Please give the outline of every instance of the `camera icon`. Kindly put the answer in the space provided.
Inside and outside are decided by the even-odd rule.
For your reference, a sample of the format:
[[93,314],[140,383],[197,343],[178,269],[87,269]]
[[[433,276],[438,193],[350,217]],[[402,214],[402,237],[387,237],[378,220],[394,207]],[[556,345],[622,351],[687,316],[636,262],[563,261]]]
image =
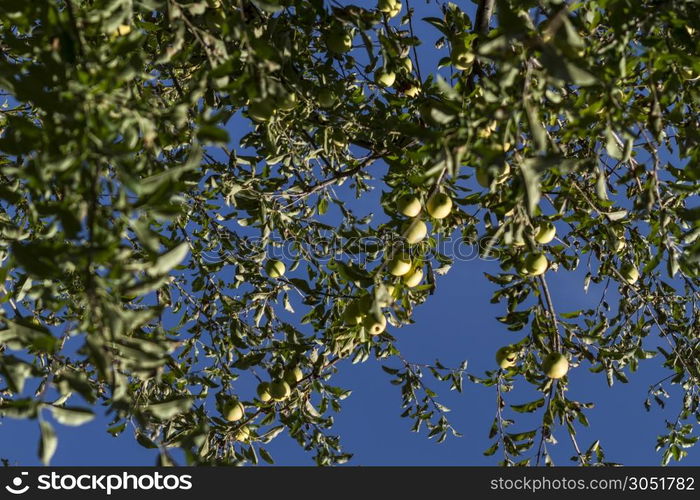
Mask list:
[[23,481],[23,476],[28,476],[28,472],[21,472],[19,476],[15,477],[12,481],[12,485],[6,485],[5,488],[7,491],[13,494],[18,495],[26,493],[29,489],[29,484],[22,487]]

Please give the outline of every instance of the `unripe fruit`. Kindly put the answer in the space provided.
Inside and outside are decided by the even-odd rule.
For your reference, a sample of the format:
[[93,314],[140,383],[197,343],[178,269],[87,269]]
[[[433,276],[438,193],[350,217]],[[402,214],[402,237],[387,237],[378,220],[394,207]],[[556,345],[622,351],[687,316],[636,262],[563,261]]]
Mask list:
[[396,77],[395,73],[384,68],[381,68],[375,71],[375,79],[378,84],[385,87],[390,87],[394,84]]
[[286,266],[282,261],[271,259],[266,262],[265,266],[265,270],[269,277],[274,278],[278,278],[284,275],[286,270]]
[[551,222],[547,221],[540,225],[534,239],[541,244],[546,244],[552,241],[556,234],[556,228]]
[[639,278],[640,275],[638,270],[632,264],[626,263],[620,269],[620,273],[627,283],[631,285],[635,283]]
[[613,248],[616,253],[620,252],[625,248],[627,244],[625,240],[620,237],[620,239],[615,240],[613,243]]
[[348,51],[352,48],[352,36],[348,33],[341,30],[331,32],[326,39],[326,45],[329,51],[339,54],[344,53]]
[[496,353],[496,361],[500,368],[505,369],[515,366],[517,359],[517,351],[511,346],[504,346],[499,349]]
[[426,224],[422,221],[418,219],[407,221],[403,224],[401,230],[402,234],[406,239],[407,243],[411,244],[415,244],[421,241],[426,237],[428,229]]
[[398,199],[397,204],[397,210],[403,215],[410,217],[414,217],[418,215],[421,211],[422,205],[420,201],[417,197],[410,195],[404,195]]
[[406,255],[401,254],[397,254],[390,260],[387,267],[390,274],[394,276],[402,276],[408,273],[411,269],[411,262],[410,258]]
[[235,440],[238,441],[243,442],[247,441],[250,437],[250,431],[247,426],[242,426],[244,427],[239,428],[236,433],[234,437]]
[[230,422],[234,422],[242,419],[245,414],[245,408],[242,403],[236,401],[232,401],[227,404],[224,409],[224,418]]
[[295,385],[303,379],[303,373],[301,369],[296,367],[286,369],[284,372],[283,378],[291,387]]
[[280,101],[278,107],[282,110],[287,112],[292,110],[296,107],[297,103],[297,97],[295,93],[289,93],[284,96]]
[[567,374],[569,367],[568,361],[564,355],[560,353],[550,353],[544,360],[542,365],[544,373],[550,378],[555,379],[559,379],[563,377]]
[[269,120],[273,116],[275,111],[272,104],[270,100],[255,99],[249,103],[247,112],[249,117],[255,121],[260,122],[265,122]]
[[400,65],[406,72],[411,73],[413,69],[413,66],[412,61],[409,57],[401,58]]
[[348,304],[343,312],[342,317],[344,322],[348,325],[352,326],[357,325],[361,323],[363,318],[363,314],[360,309],[360,305],[358,301],[354,300]]
[[527,256],[525,262],[525,266],[529,275],[533,276],[537,276],[542,274],[546,271],[548,267],[548,263],[547,259],[545,255],[540,253],[534,253]]
[[368,333],[372,335],[376,335],[380,334],[385,331],[387,322],[386,317],[382,315],[378,320],[374,314],[368,314],[363,321],[363,325],[365,329]]
[[395,6],[396,0],[379,0],[378,2],[377,9],[382,12],[388,12],[392,10]]
[[330,89],[324,88],[319,91],[317,98],[319,106],[323,108],[329,108],[333,107],[336,103],[336,96]]
[[446,217],[450,214],[452,206],[452,200],[446,193],[435,193],[428,201],[426,207],[429,214],[436,219],[442,219]]
[[275,401],[281,401],[287,398],[291,393],[291,388],[287,382],[283,380],[275,380],[270,385],[270,394]]
[[454,66],[458,69],[463,71],[469,69],[475,58],[474,53],[469,49],[459,44],[459,41],[451,53],[451,60]]
[[414,271],[407,274],[402,277],[402,280],[407,287],[411,288],[417,286],[422,281],[423,277],[423,270],[417,267]]
[[261,382],[257,387],[256,391],[259,399],[263,402],[268,402],[273,398],[270,394],[270,384],[267,382]]

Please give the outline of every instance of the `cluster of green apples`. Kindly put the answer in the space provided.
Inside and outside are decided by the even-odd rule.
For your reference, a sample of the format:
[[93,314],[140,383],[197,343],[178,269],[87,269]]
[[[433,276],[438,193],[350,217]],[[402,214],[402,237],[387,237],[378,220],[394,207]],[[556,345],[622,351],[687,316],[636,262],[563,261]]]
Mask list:
[[297,366],[290,366],[283,370],[279,376],[275,377],[269,382],[262,381],[257,387],[257,394],[259,399],[264,403],[272,401],[277,402],[281,402],[287,399],[292,393],[292,391],[304,377],[303,371]]
[[[542,368],[545,375],[552,379],[559,379],[563,377],[568,373],[569,367],[569,362],[564,354],[557,352],[552,352],[545,357],[542,363]],[[508,370],[517,364],[519,349],[517,346],[509,345],[500,348],[496,353],[496,361],[499,367],[504,370]]]
[[[343,312],[342,317],[343,321],[349,326],[353,326],[362,325],[366,332],[373,336],[381,334],[386,330],[387,322],[386,317],[382,314],[378,316],[372,311],[373,301],[369,294],[353,300],[348,304]],[[390,296],[394,294],[394,287],[390,286],[388,288]]]
[[292,92],[286,92],[277,96],[264,98],[258,97],[248,101],[247,115],[256,122],[261,123],[270,122],[279,112],[289,112],[295,109],[298,103],[298,98],[296,93]]
[[[523,254],[517,267],[518,272],[523,276],[529,277],[538,276],[544,274],[550,265],[544,252],[537,250],[538,251],[527,252]],[[541,245],[545,245],[551,242],[556,236],[556,229],[553,223],[549,221],[542,221],[535,229],[533,237],[534,241]],[[513,246],[520,247],[524,247],[526,244],[521,234],[512,243]]]
[[[241,421],[246,415],[245,411],[246,409],[244,405],[237,399],[229,397],[222,407],[222,416],[229,422],[233,423]],[[250,430],[247,425],[243,425],[237,429],[233,439],[243,442],[250,440]]]
[[385,14],[390,18],[394,17],[400,13],[402,9],[402,4],[397,0],[379,0],[378,2],[377,9],[381,12]]
[[[398,199],[396,208],[397,212],[409,218],[401,226],[401,232],[408,244],[413,245],[423,240],[428,235],[428,228],[426,224],[421,218],[423,207],[420,199],[413,195],[404,195]],[[396,252],[387,263],[387,270],[393,276],[401,278],[404,285],[410,288],[417,286],[423,280],[423,272],[420,267],[414,266],[409,255],[405,252]],[[428,199],[425,208],[430,217],[437,220],[444,219],[450,214],[452,207],[452,199],[445,193],[437,192]]]
[[396,83],[397,77],[397,73],[403,73],[406,75],[402,81],[402,85],[399,86],[401,91],[407,96],[411,97],[415,97],[421,93],[421,86],[410,76],[413,70],[413,64],[410,57],[401,57],[392,61],[385,62],[385,65],[375,70],[374,77],[376,83],[380,86],[386,88],[390,88]]

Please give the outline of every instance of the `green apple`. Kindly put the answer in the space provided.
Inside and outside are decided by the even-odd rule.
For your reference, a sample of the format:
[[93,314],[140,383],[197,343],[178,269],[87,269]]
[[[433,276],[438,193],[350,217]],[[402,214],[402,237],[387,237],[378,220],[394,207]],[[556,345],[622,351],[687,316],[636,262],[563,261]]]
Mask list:
[[451,59],[452,63],[457,69],[462,70],[466,70],[470,69],[475,57],[474,53],[461,42],[457,42],[453,48],[451,54]]
[[408,273],[411,269],[412,264],[411,263],[410,257],[404,254],[398,253],[392,257],[388,264],[388,272],[394,276],[400,277]]
[[385,331],[387,323],[386,317],[382,315],[379,319],[373,314],[368,314],[363,321],[363,325],[365,329],[369,334],[374,335],[378,335]]
[[631,285],[635,283],[639,278],[640,274],[636,267],[629,263],[624,263],[620,269],[620,273],[627,283]]
[[422,205],[420,201],[417,197],[410,195],[405,195],[400,197],[397,201],[397,209],[399,213],[408,217],[416,217],[420,212],[422,208]]
[[413,69],[413,66],[412,61],[409,56],[404,58],[401,58],[399,65],[399,67],[403,68],[407,73],[411,73]]
[[278,104],[280,110],[288,112],[293,110],[296,106],[298,102],[296,94],[292,92],[287,94],[281,98]]
[[246,442],[250,437],[250,431],[248,427],[246,426],[241,426],[243,427],[239,428],[234,436],[235,441]]
[[422,221],[418,219],[414,219],[405,222],[402,226],[401,231],[406,240],[410,244],[416,244],[421,241],[426,237],[428,230],[427,225]]
[[271,259],[266,262],[265,266],[265,270],[269,277],[273,278],[277,278],[281,277],[285,274],[286,270],[285,264],[281,261],[273,259]]
[[272,398],[270,391],[270,384],[267,382],[261,382],[257,387],[256,391],[259,399],[263,402],[269,402]]
[[406,274],[402,278],[402,280],[407,287],[411,288],[417,286],[422,281],[423,277],[423,272],[421,268],[417,268],[412,271]]
[[517,349],[512,346],[504,346],[499,349],[496,353],[496,360],[499,367],[503,369],[507,369],[512,367],[516,365],[517,359]]
[[556,229],[554,225],[549,221],[545,221],[538,226],[537,231],[535,235],[535,239],[538,243],[543,244],[547,244],[551,242],[554,238],[556,234]]
[[331,108],[335,106],[337,99],[333,91],[327,88],[322,88],[319,92],[317,97],[319,106],[323,108]]
[[375,71],[375,79],[378,84],[384,87],[390,87],[394,84],[396,77],[395,73],[385,68],[380,68]]
[[525,258],[525,266],[527,273],[531,276],[537,276],[542,274],[546,271],[548,267],[548,263],[547,259],[545,255],[541,253],[532,253]]
[[283,379],[292,387],[302,380],[304,376],[302,370],[298,367],[293,367],[285,370],[283,375]]
[[271,101],[266,99],[255,99],[249,103],[247,112],[249,117],[255,121],[260,122],[264,122],[268,121],[273,117],[275,110]]
[[350,33],[340,29],[335,29],[328,34],[326,38],[326,45],[329,51],[337,54],[341,54],[349,51],[352,47],[352,37]]
[[627,245],[626,241],[621,237],[618,239],[614,240],[613,244],[613,248],[616,253],[618,253],[622,251]]
[[554,352],[556,353],[550,353],[544,360],[542,366],[545,374],[550,378],[555,379],[559,379],[563,377],[567,374],[569,367],[569,363],[567,359],[563,354]]
[[224,410],[224,417],[227,421],[232,422],[238,421],[244,417],[245,413],[245,408],[242,403],[236,400],[232,400],[225,405]]
[[363,318],[363,314],[360,308],[360,304],[358,300],[352,300],[346,307],[342,314],[342,318],[345,323],[352,326],[362,323]]
[[281,401],[285,399],[290,396],[291,392],[291,387],[286,381],[282,380],[274,380],[270,385],[270,394],[275,401]]
[[436,193],[428,200],[426,208],[429,214],[436,219],[442,219],[446,217],[450,214],[452,206],[452,200],[446,193]]
[[406,96],[411,97],[415,97],[421,93],[421,89],[420,86],[414,84],[410,84],[407,88],[403,90],[403,92]]

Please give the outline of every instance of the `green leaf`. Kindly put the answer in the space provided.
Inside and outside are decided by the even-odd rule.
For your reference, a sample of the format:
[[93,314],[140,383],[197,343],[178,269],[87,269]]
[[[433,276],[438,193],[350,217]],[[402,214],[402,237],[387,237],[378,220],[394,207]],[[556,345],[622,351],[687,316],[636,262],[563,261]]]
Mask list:
[[149,404],[143,407],[144,411],[149,412],[159,419],[166,420],[170,419],[180,414],[188,411],[192,406],[194,401],[191,396],[187,396],[183,397],[175,397],[171,399],[160,402]]
[[40,439],[38,453],[40,459],[44,465],[48,465],[50,462],[57,448],[58,440],[54,430],[50,423],[42,420],[39,421],[40,431]]
[[10,348],[15,350],[28,349],[39,352],[44,352],[53,353],[58,347],[58,339],[52,336],[50,332],[43,326],[34,324],[31,320],[20,318],[11,319],[3,318],[7,325],[5,330],[0,331],[0,343],[6,343]]
[[228,144],[230,140],[228,132],[226,130],[210,125],[205,125],[200,127],[197,133],[197,136],[199,140],[206,143],[217,144]]
[[147,272],[152,276],[161,276],[166,274],[182,262],[189,252],[189,245],[186,241],[181,243],[165,253],[161,255]]
[[75,426],[79,426],[92,420],[95,416],[92,410],[86,408],[72,407],[67,407],[53,406],[53,405],[49,407],[54,418],[60,423],[64,425]]

